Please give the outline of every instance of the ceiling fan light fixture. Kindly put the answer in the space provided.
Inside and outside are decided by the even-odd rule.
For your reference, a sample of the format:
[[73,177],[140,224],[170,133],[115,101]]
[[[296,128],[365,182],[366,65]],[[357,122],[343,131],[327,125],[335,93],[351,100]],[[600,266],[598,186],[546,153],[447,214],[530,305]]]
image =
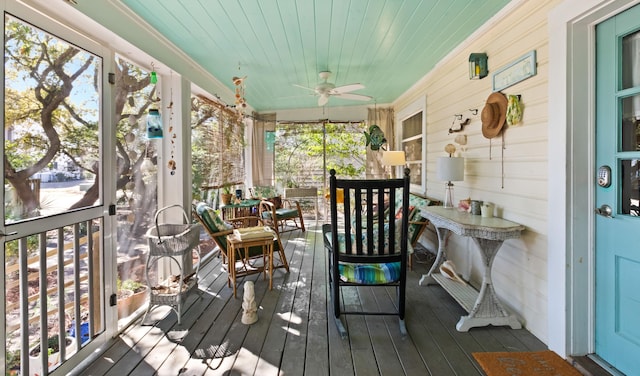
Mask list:
[[319,76],[323,81],[312,88],[294,84],[294,86],[314,91],[318,98],[318,106],[323,106],[327,104],[331,96],[339,97],[343,99],[354,100],[367,101],[372,99],[372,97],[358,94],[351,94],[350,92],[357,90],[363,89],[366,87],[359,83],[355,83],[339,86],[337,86],[333,83],[327,81],[331,75],[331,71],[319,71]]
[[318,106],[323,106],[327,104],[329,100],[329,94],[321,94],[318,100]]
[[319,72],[319,77],[324,80],[327,81],[331,74],[331,72],[329,71],[323,71]]

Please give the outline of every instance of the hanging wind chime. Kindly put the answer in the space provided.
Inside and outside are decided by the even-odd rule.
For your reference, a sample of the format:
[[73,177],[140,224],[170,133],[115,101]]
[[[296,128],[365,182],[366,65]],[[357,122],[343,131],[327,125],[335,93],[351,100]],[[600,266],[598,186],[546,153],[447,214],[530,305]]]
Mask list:
[[[231,78],[235,86],[235,108],[241,121],[243,117],[245,109],[246,109],[247,105],[245,98],[245,80],[247,76],[235,76]],[[238,66],[238,70],[240,73],[240,63]]]
[[[175,159],[175,152],[176,146],[175,144],[177,136],[174,130],[173,119],[173,92],[171,86],[170,91],[170,102],[168,107],[169,113],[169,127],[168,131],[171,136],[170,142],[171,142],[170,154],[170,158],[168,162],[167,161],[167,166],[170,171],[170,175],[175,175],[177,166]],[[171,76],[172,78],[172,71]]]

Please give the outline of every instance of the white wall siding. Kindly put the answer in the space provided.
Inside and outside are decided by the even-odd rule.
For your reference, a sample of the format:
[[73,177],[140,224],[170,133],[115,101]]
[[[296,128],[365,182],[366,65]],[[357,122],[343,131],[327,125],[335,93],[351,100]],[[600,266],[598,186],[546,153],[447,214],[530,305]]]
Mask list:
[[[426,95],[427,147],[427,196],[443,199],[445,183],[437,180],[435,167],[437,158],[445,155],[444,146],[453,141],[456,134],[447,134],[456,113],[472,120],[461,133],[467,135],[467,146],[458,146],[458,154],[465,157],[465,181],[455,183],[455,201],[468,197],[494,203],[499,216],[527,226],[522,239],[506,241],[495,261],[492,275],[496,291],[508,306],[522,318],[524,325],[542,341],[547,341],[547,279],[548,165],[565,161],[549,161],[547,157],[548,147],[547,129],[548,109],[548,42],[547,17],[549,10],[558,4],[560,0],[518,1],[499,14],[447,58],[433,71],[394,103],[396,112],[401,111],[419,96]],[[522,124],[505,129],[503,151],[501,136],[490,141],[482,136],[480,114],[487,98],[492,93],[492,73],[532,50],[537,50],[537,75],[503,90],[505,94],[521,95],[524,108]],[[456,264],[460,272],[477,285],[481,279],[481,264],[473,241],[453,235],[449,242],[449,255]],[[488,54],[489,75],[481,80],[468,80],[468,55],[474,52],[484,52]],[[468,109],[479,109],[474,117]],[[504,186],[502,181],[504,167]]]

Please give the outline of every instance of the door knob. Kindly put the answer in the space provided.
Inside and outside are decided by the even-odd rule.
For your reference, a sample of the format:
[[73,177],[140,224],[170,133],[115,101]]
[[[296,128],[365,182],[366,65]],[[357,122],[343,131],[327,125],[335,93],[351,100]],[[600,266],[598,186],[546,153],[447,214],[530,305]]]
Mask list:
[[600,208],[596,208],[595,211],[595,213],[604,217],[611,218],[613,218],[612,212],[613,212],[611,207],[609,205],[605,204],[602,204]]

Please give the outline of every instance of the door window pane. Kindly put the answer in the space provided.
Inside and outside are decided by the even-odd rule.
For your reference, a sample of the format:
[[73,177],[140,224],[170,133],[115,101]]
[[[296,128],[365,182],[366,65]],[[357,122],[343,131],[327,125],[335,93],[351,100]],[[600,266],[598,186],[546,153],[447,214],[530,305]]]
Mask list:
[[628,35],[623,38],[622,47],[622,89],[640,86],[640,31]]
[[635,216],[640,216],[640,159],[629,159],[627,160],[621,160],[621,214],[625,214]]
[[100,58],[20,20],[5,14],[5,50],[4,81],[5,140],[4,144],[5,212],[5,223],[12,223],[27,219],[48,216],[83,207],[91,206],[101,201],[96,175],[100,173],[99,111],[102,62]]
[[621,151],[640,151],[640,95],[635,95],[633,96],[622,99],[621,142]]

